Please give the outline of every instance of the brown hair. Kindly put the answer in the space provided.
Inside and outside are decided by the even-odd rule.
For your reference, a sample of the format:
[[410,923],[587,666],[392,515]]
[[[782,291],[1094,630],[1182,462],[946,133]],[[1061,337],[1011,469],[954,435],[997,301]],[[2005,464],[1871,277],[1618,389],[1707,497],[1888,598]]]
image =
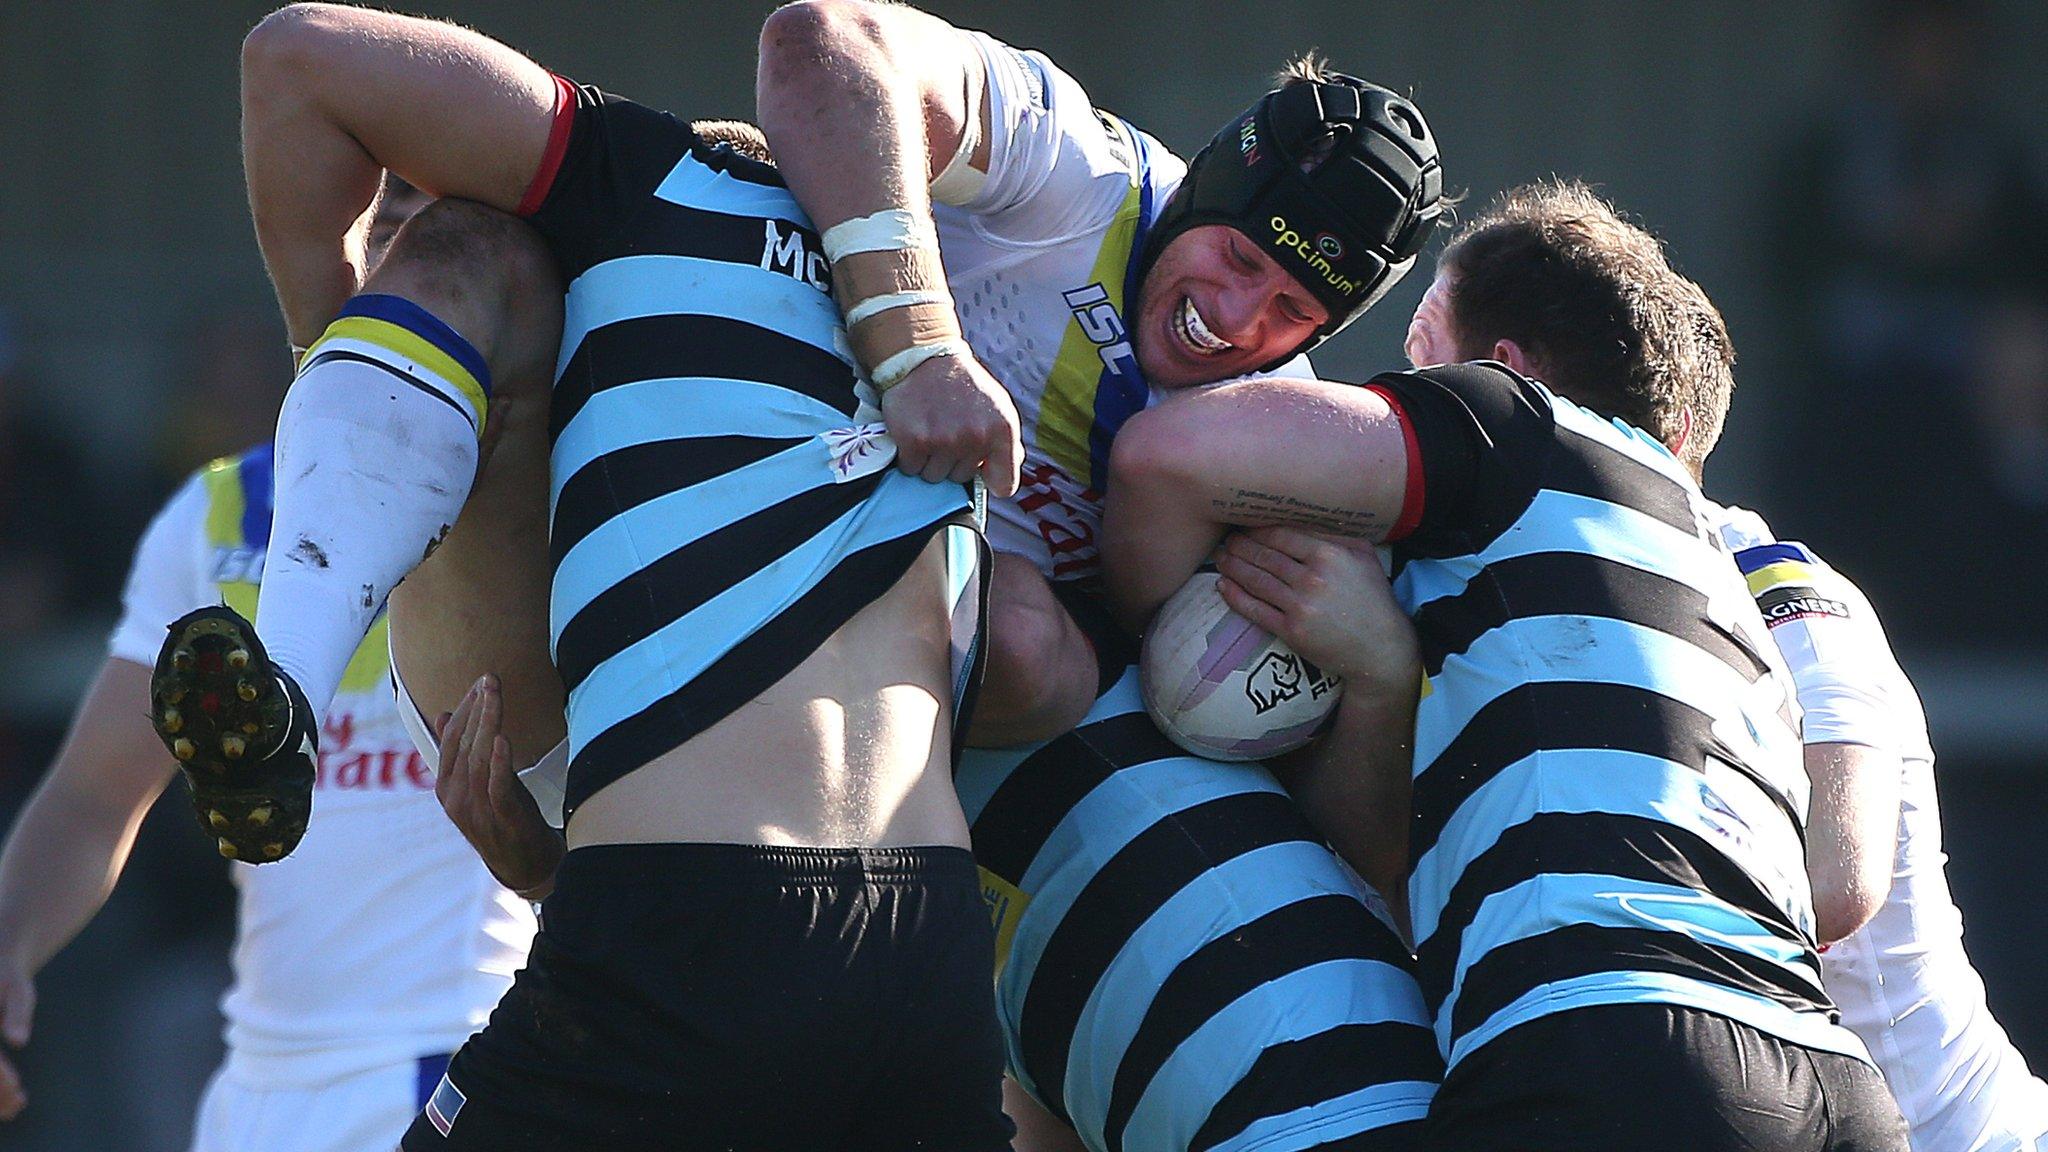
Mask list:
[[1696,475],[1720,434],[1733,389],[1734,350],[1723,319],[1701,288],[1671,267],[1662,244],[1580,181],[1552,180],[1512,188],[1456,233],[1439,258],[1439,269],[1449,273],[1450,324],[1461,354],[1474,358],[1489,356],[1496,342],[1509,339],[1520,347],[1543,382],[1577,403],[1634,425],[1669,444],[1679,436],[1689,410],[1692,427],[1679,454]]
[[1327,59],[1317,50],[1312,48],[1295,57],[1288,59],[1270,80],[1275,87],[1284,87],[1299,83],[1330,83],[1333,72]]
[[748,122],[736,120],[697,120],[690,123],[691,130],[707,144],[715,146],[723,144],[739,155],[766,164],[774,164],[765,136],[758,127]]

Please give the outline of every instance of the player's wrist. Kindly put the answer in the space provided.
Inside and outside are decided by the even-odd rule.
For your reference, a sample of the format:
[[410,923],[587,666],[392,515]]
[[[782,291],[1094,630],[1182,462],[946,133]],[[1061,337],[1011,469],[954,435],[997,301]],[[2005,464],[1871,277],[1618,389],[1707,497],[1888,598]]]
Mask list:
[[843,221],[826,230],[821,240],[833,269],[835,296],[840,304],[854,358],[879,393],[885,394],[934,360],[967,354],[939,253],[936,232],[928,212],[891,208]]

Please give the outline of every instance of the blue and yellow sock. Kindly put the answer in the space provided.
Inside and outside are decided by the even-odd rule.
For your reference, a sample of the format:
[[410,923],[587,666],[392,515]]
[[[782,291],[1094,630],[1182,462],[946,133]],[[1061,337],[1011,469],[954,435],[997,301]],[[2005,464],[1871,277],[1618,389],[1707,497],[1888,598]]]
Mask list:
[[324,714],[351,658],[381,611],[387,595],[454,523],[474,482],[490,395],[490,373],[484,358],[459,333],[417,303],[391,294],[366,294],[353,298],[304,358],[281,412],[276,439],[275,510],[255,624],[273,660],[292,676],[315,709]]

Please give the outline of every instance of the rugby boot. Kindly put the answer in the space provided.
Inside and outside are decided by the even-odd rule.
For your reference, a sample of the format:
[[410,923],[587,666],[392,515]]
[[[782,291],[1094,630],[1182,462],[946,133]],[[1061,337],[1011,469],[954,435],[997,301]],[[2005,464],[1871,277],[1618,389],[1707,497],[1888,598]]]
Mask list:
[[151,677],[151,720],[156,733],[179,763],[198,822],[225,857],[258,864],[280,860],[296,847],[309,821],[317,758],[317,722],[299,687],[270,662],[249,621],[225,606],[197,609],[171,624]]

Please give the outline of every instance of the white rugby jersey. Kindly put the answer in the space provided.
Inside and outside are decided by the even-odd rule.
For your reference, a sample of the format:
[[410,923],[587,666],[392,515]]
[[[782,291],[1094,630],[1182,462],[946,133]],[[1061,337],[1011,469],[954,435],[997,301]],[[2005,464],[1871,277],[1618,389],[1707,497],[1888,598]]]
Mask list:
[[[1125,308],[1134,304],[1135,266],[1144,235],[1187,172],[1187,164],[1152,137],[1095,108],[1078,82],[1040,53],[1018,51],[982,33],[966,33],[985,63],[990,114],[988,177],[966,205],[933,204],[942,258],[965,338],[981,362],[1009,390],[1019,410],[1025,451],[1022,484],[1014,499],[992,501],[988,533],[995,549],[1030,557],[1052,579],[1094,576],[1099,566],[1097,540],[1110,441],[1125,420],[1159,398],[1141,378],[1126,330]],[[1307,357],[1298,357],[1278,374],[1312,377]]]
[[1895,658],[1867,597],[1802,545],[1778,541],[1761,517],[1742,508],[1726,508],[1719,525],[1799,686],[1806,743],[1853,743],[1899,753],[1903,774],[1893,885],[1870,924],[1822,953],[1823,982],[1842,1012],[1842,1022],[1864,1040],[1902,1108],[1916,1152],[2030,1152],[2048,1131],[2048,1087],[2035,1077],[1987,1008],[1984,986],[1963,948],[1961,917],[1946,882],[1931,748],[1920,700]]
[[[530,906],[497,883],[441,809],[433,793],[433,769],[414,748],[400,721],[389,682],[385,623],[381,618],[352,660],[323,728],[311,828],[290,858],[266,865],[230,864],[240,903],[232,987],[223,1000],[231,1077],[259,1088],[303,1088],[382,1065],[452,1051],[484,1021],[524,960],[536,926]],[[209,464],[185,484],[153,521],[139,545],[124,595],[123,616],[110,641],[112,656],[152,666],[169,621],[196,607],[224,602],[253,618],[270,519],[271,449],[267,446]]]

